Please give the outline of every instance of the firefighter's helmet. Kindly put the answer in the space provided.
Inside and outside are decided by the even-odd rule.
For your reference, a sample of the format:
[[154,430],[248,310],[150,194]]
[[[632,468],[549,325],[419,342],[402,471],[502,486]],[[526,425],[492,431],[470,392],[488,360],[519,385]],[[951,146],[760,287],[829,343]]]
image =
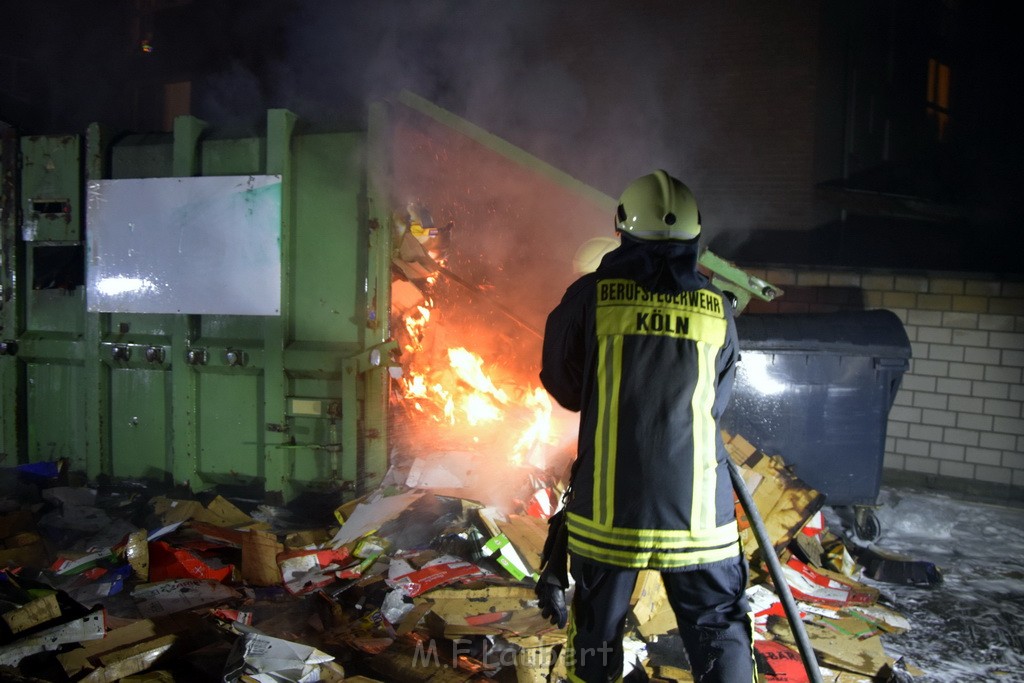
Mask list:
[[600,264],[604,256],[619,246],[620,242],[618,237],[595,237],[587,240],[579,247],[574,255],[573,261],[574,271],[578,275],[594,272]]
[[622,193],[617,210],[615,224],[618,231],[643,240],[690,240],[699,236],[701,231],[701,221],[695,197],[687,186],[664,171],[658,170],[633,181]]

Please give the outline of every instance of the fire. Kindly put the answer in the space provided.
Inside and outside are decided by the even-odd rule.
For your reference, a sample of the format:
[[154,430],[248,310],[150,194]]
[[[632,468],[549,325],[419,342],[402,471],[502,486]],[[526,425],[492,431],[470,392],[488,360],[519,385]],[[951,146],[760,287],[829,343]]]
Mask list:
[[524,405],[533,411],[533,421],[521,434],[513,448],[513,460],[514,464],[520,464],[539,447],[555,443],[552,433],[552,403],[550,397],[542,387],[536,387],[533,392],[527,395]]
[[[510,403],[506,392],[496,386],[483,369],[483,360],[479,355],[460,347],[447,350],[450,371],[432,372],[428,369],[426,373],[413,371],[409,373],[404,386],[406,399],[414,399],[417,410],[424,411],[420,400],[430,401],[436,408],[435,420],[453,425],[464,423],[473,426],[499,421],[505,416],[504,407]],[[431,374],[438,381],[428,381],[427,374]]]
[[409,352],[415,352],[422,348],[422,340],[425,329],[430,319],[430,313],[429,302],[424,302],[428,305],[421,305],[416,307],[417,309],[416,313],[407,316],[405,320],[405,326],[410,338],[410,343],[405,346],[405,350]]
[[431,302],[412,311],[404,320],[410,341],[403,347],[409,355],[406,370],[400,382],[403,397],[413,409],[444,435],[446,444],[454,442],[467,449],[488,448],[497,454],[501,451],[512,465],[530,464],[543,465],[545,447],[554,443],[552,424],[552,403],[546,391],[538,386],[529,386],[503,376],[501,369],[490,366],[481,355],[463,346],[456,346],[431,354],[424,344],[426,329],[431,319]]
[[497,388],[482,369],[483,359],[478,355],[463,348],[450,348],[448,352],[449,362],[458,375],[458,378],[480,393],[491,396],[500,404],[508,404],[508,395],[502,390]]

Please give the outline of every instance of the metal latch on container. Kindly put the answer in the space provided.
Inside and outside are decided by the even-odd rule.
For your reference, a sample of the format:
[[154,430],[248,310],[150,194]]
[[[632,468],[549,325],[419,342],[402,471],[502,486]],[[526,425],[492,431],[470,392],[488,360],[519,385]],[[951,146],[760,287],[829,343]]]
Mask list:
[[342,413],[340,400],[320,398],[287,397],[286,414],[290,416],[328,418],[340,418]]
[[346,359],[345,364],[347,370],[356,372],[360,374],[379,367],[388,366],[393,356],[397,351],[397,343],[394,339],[374,346]]
[[909,360],[904,358],[876,357],[874,360],[874,368],[877,370],[896,370],[905,371],[909,366]]

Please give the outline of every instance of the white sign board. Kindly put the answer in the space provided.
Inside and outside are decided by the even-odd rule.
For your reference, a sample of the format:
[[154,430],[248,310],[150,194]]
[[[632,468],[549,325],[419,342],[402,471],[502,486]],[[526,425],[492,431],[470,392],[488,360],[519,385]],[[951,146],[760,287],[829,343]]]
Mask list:
[[96,312],[197,314],[280,315],[281,267],[281,177],[277,175],[250,175],[98,180],[87,183],[87,311]]

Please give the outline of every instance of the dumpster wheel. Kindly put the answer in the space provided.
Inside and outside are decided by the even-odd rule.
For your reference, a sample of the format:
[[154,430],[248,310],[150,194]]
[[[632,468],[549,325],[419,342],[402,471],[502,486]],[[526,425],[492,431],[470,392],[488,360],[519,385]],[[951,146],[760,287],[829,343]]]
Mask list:
[[853,524],[855,535],[861,540],[868,542],[874,542],[881,536],[881,524],[877,516],[874,511],[874,506],[855,505]]

